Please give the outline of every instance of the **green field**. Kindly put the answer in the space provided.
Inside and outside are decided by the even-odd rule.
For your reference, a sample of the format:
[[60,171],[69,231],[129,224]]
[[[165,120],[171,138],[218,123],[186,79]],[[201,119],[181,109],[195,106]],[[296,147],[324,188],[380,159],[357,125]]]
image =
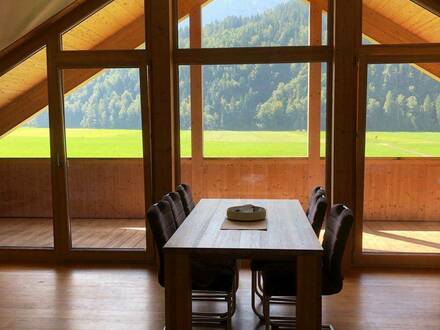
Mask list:
[[[204,157],[307,157],[307,135],[305,131],[285,132],[257,131],[205,131],[204,136]],[[141,132],[137,130],[76,129],[67,129],[67,145],[68,157],[101,158],[136,158],[142,156]],[[398,132],[367,132],[366,156],[375,157],[440,157],[440,133]],[[49,144],[48,129],[38,128],[19,128],[0,139],[0,157],[19,158],[49,157]],[[181,151],[183,157],[189,157],[191,148],[191,131],[181,131]],[[321,150],[324,150],[325,134],[321,133]]]

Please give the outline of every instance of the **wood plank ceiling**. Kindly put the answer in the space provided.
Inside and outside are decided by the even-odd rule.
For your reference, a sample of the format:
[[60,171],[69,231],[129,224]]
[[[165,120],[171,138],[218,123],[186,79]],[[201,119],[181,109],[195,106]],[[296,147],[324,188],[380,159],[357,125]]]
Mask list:
[[[143,0],[115,0],[63,35],[63,48],[67,50],[75,50],[132,49],[141,46],[145,39],[144,33]],[[369,38],[383,44],[402,43],[440,43],[440,17],[409,0],[364,0],[363,21],[363,31]],[[0,136],[4,134],[35,114],[47,105],[46,60],[45,49],[42,49],[8,72],[0,77]],[[95,75],[100,71],[96,70],[81,70],[81,74],[73,74],[67,71],[65,77],[65,91],[69,92]],[[180,19],[186,16],[193,7],[205,4],[213,0],[194,0],[190,1],[180,1],[178,10]],[[440,64],[419,64],[420,68],[434,77],[440,79]]]

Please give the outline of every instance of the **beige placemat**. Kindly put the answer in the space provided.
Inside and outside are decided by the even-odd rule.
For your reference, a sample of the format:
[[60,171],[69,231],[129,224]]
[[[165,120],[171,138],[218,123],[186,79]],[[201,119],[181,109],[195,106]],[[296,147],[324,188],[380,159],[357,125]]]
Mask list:
[[232,221],[227,218],[226,217],[221,227],[221,230],[261,230],[266,231],[267,229],[267,219],[259,221]]

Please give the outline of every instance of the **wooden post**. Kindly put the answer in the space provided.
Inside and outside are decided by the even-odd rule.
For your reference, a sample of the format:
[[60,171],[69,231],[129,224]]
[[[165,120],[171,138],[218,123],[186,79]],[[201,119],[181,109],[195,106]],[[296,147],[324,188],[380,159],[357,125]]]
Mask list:
[[[191,140],[192,160],[191,164],[192,172],[192,182],[194,198],[197,202],[202,197],[203,149],[203,118],[202,79],[202,65],[192,65],[190,68],[190,81],[191,103]],[[201,6],[195,6],[190,12],[190,48],[201,48],[202,44],[202,33]]]
[[175,122],[174,103],[174,77],[175,71],[173,63],[174,35],[172,1],[168,0],[158,1],[154,0],[150,0],[151,15],[150,18],[150,27],[149,31],[154,38],[149,38],[151,45],[151,116],[152,158],[152,194],[153,200],[158,200],[166,193],[175,189],[176,165],[176,141],[178,141],[178,133],[179,127],[176,127]]
[[[309,174],[308,187],[309,192],[314,186],[324,184],[321,179],[323,175],[321,168],[320,155],[320,128],[321,116],[320,112],[321,104],[321,63],[309,63],[309,70],[308,93],[309,110],[308,113],[308,154],[309,166],[308,170]],[[310,1],[310,20],[309,22],[310,46],[318,46],[322,44],[322,9],[316,1]]]
[[53,222],[54,230],[54,245],[56,252],[57,259],[60,261],[64,260],[71,247],[70,222],[68,204],[68,191],[66,159],[65,133],[64,126],[64,115],[63,88],[62,73],[58,70],[57,63],[57,57],[61,50],[61,43],[60,36],[54,33],[50,37],[47,44],[48,95],[51,155],[52,191]]
[[[332,139],[332,204],[339,203],[344,203],[356,213],[356,143],[358,75],[357,61],[361,44],[361,26],[362,0],[347,1],[336,0],[334,10],[334,29],[333,33],[334,51],[333,102]],[[344,263],[346,270],[351,263],[353,240],[351,235],[344,259]]]

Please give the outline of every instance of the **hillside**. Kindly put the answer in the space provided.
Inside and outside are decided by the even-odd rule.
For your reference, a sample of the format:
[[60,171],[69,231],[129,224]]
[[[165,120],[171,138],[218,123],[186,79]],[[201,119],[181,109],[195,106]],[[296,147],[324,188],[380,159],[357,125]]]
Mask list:
[[[308,66],[304,64],[277,64],[267,65],[206,66],[203,70],[204,120],[205,128],[213,130],[303,130],[307,128],[307,94]],[[367,121],[368,129],[376,131],[440,131],[440,84],[409,65],[371,65],[369,72]],[[242,16],[228,16],[225,8],[221,11],[220,20],[214,20],[211,13],[205,25],[203,33],[203,46],[210,47],[305,45],[308,39],[308,7],[301,1],[275,0],[281,4],[271,9],[256,8],[256,16],[244,11]],[[138,129],[140,125],[139,79],[136,70],[112,69],[104,72],[65,98],[66,127],[77,128],[121,128]],[[180,67],[181,128],[187,130],[190,126],[189,67]],[[181,45],[188,44],[188,29],[183,24],[179,33]],[[47,125],[47,120],[41,116],[34,119],[29,125],[37,127]],[[321,112],[325,115],[325,93],[323,93]],[[325,88],[325,73],[321,84]]]

